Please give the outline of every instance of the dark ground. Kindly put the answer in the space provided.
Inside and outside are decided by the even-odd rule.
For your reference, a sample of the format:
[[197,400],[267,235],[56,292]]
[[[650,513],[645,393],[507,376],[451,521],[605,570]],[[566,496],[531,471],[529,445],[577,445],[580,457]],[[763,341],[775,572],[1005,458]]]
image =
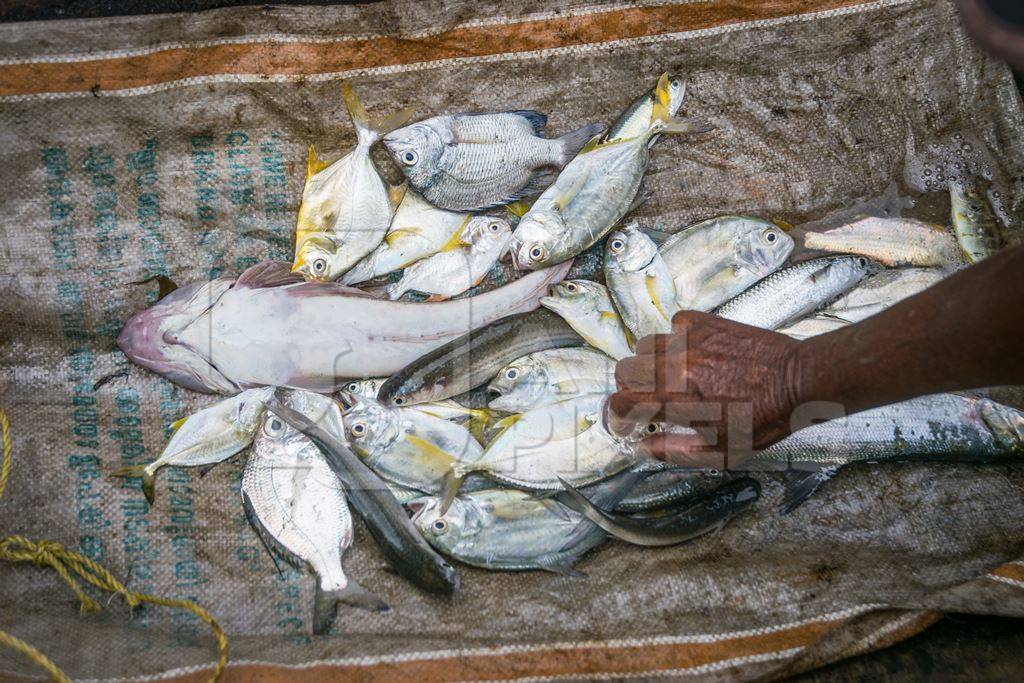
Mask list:
[[[959,682],[974,681],[1024,681],[1024,622],[1014,619],[950,613],[938,623],[917,636],[885,650],[846,660],[794,679],[800,683],[832,683],[836,681],[883,681],[900,683],[921,680]],[[326,5],[331,4],[360,4],[375,0],[349,0],[343,3],[318,0],[263,2],[256,0],[0,0],[0,22],[95,17],[173,12],[190,12],[229,6],[280,4]],[[1024,0],[989,0],[995,12],[1008,19],[1024,22]],[[1024,78],[1017,74],[1018,87],[1024,89]]]

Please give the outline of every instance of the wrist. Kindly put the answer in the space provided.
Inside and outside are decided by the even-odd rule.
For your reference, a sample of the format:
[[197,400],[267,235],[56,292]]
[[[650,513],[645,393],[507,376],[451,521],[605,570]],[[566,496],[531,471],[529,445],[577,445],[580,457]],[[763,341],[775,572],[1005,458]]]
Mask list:
[[797,344],[791,356],[786,371],[790,405],[794,408],[812,401],[835,401],[840,399],[834,385],[838,369],[829,334],[825,334],[809,338]]

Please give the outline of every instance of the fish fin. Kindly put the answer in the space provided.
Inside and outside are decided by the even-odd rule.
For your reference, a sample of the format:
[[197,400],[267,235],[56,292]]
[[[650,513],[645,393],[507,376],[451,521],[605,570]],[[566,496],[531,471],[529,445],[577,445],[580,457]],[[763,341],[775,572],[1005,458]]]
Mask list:
[[402,281],[401,281],[387,285],[384,289],[384,292],[389,300],[397,300],[408,291],[409,288],[403,285]]
[[185,423],[189,419],[188,415],[177,420],[170,425],[170,435],[172,435],[178,431]]
[[411,227],[401,228],[388,232],[385,236],[384,240],[388,247],[393,247],[396,240],[403,237],[414,236],[422,236],[421,228]]
[[197,468],[198,472],[198,477],[203,478],[220,463],[213,463],[206,465],[200,466]]
[[793,230],[793,225],[786,221],[778,218],[772,218],[770,221],[785,232],[789,232]]
[[[673,235],[657,228],[642,227],[641,231],[651,239],[659,248],[665,244]],[[648,200],[651,194],[645,193],[641,202]],[[631,210],[640,204],[635,204],[631,208]]]
[[826,264],[812,272],[808,276],[812,283],[816,282],[822,276],[831,268],[831,264]]
[[440,247],[439,252],[448,252],[465,247],[472,246],[469,242],[465,241],[464,236],[465,229],[473,217],[471,214],[467,214],[446,242]]
[[525,186],[517,192],[503,199],[499,204],[506,204],[518,202],[524,197],[530,197],[541,193],[554,183],[557,178],[557,171],[549,168],[542,168],[535,171]]
[[801,471],[788,473],[785,485],[785,495],[779,507],[780,514],[788,514],[792,512],[814,493],[824,483],[835,476],[842,467],[826,467],[809,472]]
[[303,567],[304,562],[285,547],[267,531],[260,521],[250,498],[243,489],[242,494],[243,509],[249,522],[274,562],[279,574],[282,574],[277,560],[281,559],[294,568],[299,569]]
[[605,132],[605,127],[602,123],[594,122],[585,125],[562,136],[558,140],[561,144],[561,157],[559,166],[564,166],[574,158],[595,138],[599,138]]
[[471,434],[478,442],[483,443],[486,441],[486,434],[499,419],[494,411],[488,408],[481,409],[471,409],[468,428]]
[[[681,118],[673,117],[670,112],[670,80],[667,72],[662,74],[655,89],[655,103],[652,113],[650,130],[655,134],[664,132],[669,133],[687,134],[692,133],[703,133],[711,130],[715,127],[700,118]],[[683,96],[685,99],[686,88],[684,84]]]
[[156,274],[141,280],[128,282],[128,284],[137,285],[145,284],[156,281],[159,287],[158,294],[158,301],[174,291],[178,288],[175,282],[168,277],[162,274]]
[[588,578],[586,574],[574,568],[573,565],[574,558],[565,559],[559,558],[558,560],[549,562],[541,561],[539,567],[544,570],[567,578],[582,579]]
[[319,157],[315,149],[315,145],[310,144],[307,162],[307,171],[306,180],[308,180],[328,166],[329,165]]
[[512,215],[521,218],[529,211],[532,206],[533,202],[525,199],[518,199],[518,200],[508,203],[505,208]]
[[140,478],[142,481],[142,488],[147,501],[152,506],[155,500],[155,473],[148,470],[149,465],[137,465],[124,467],[112,472],[110,476],[121,478]]
[[401,184],[388,187],[388,194],[393,208],[396,209],[402,202],[408,189],[408,183],[401,183]]
[[715,129],[714,125],[703,119],[695,117],[681,118],[674,117],[670,120],[665,122],[659,128],[659,132],[673,133],[678,134],[697,134],[709,132]]
[[578,194],[586,184],[587,174],[579,173],[573,185],[554,198],[554,208],[561,214],[565,209]]
[[436,293],[432,293],[424,302],[431,303],[439,303],[445,301],[450,298],[448,295],[440,294]]
[[577,156],[588,153],[596,149],[618,143],[622,142],[626,139],[617,139],[611,142],[602,142],[602,135],[596,135],[587,141],[577,154]]
[[552,497],[544,497],[542,498],[537,498],[537,502],[547,509],[550,512],[564,521],[571,521],[572,519],[565,506],[564,506]]
[[257,264],[249,268],[241,274],[234,284],[235,287],[254,289],[269,288],[305,282],[305,280],[301,274],[291,270],[291,264],[281,261],[272,261],[268,260]]
[[[627,213],[631,212],[638,208],[649,200],[654,196],[651,192],[645,191],[636,196],[627,211]],[[640,228],[642,232],[650,237],[650,233],[648,230]],[[655,244],[661,246],[656,241]],[[665,238],[667,241],[667,234]]]
[[532,127],[535,135],[542,138],[547,121],[547,116],[540,112],[533,110],[512,110],[507,113],[520,116],[528,121]]
[[442,483],[442,488],[440,496],[439,514],[445,514],[457,495],[462,485],[464,479],[465,473],[460,471],[458,472],[453,468],[448,471],[444,476]]
[[383,118],[371,121],[363,105],[356,94],[350,83],[346,82],[342,84],[342,96],[347,110],[357,131],[357,135],[361,144],[372,144],[384,135],[406,124],[413,115],[412,109],[404,109]]
[[349,578],[346,588],[334,591],[324,591],[318,585],[315,591],[314,600],[313,634],[322,635],[329,632],[336,618],[337,605],[341,603],[372,612],[383,613],[391,611],[390,606],[377,595]]

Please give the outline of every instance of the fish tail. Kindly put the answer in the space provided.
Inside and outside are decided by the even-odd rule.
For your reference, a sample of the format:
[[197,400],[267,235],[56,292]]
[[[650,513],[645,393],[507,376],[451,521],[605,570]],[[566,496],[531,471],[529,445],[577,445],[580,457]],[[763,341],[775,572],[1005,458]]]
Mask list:
[[558,165],[563,166],[573,159],[587,143],[604,132],[605,126],[601,123],[595,122],[590,123],[568,133],[557,139],[560,146]]
[[491,427],[497,422],[499,418],[497,412],[489,409],[473,409],[469,411],[470,419],[468,427],[472,435],[478,442],[483,443],[487,441],[486,436]]
[[387,296],[391,300],[398,300],[408,289],[408,287],[404,285],[402,281],[401,281],[387,285],[384,290]]
[[151,506],[155,500],[155,472],[151,471],[148,465],[141,465],[137,466],[130,466],[119,469],[110,474],[111,476],[122,478],[141,478],[143,491],[148,502]]
[[655,89],[655,102],[648,134],[654,135],[661,133],[695,134],[709,131],[715,128],[712,124],[698,118],[672,117],[670,103],[670,79],[667,72],[662,74]]
[[345,105],[356,129],[359,142],[362,145],[368,146],[373,144],[386,134],[406,124],[413,115],[412,109],[404,109],[383,118],[372,120],[349,82],[342,84],[342,94]]
[[1012,452],[1018,452],[1024,450],[1024,413],[1009,406],[1003,405],[987,399],[980,399],[980,410],[981,418],[1001,444]]
[[336,590],[324,590],[318,585],[315,592],[314,599],[313,634],[322,635],[329,632],[335,620],[337,604],[345,604],[368,611],[381,613],[390,611],[390,606],[374,593],[353,580],[349,579],[347,584],[344,588]]
[[443,515],[448,509],[457,495],[462,485],[465,476],[470,470],[460,467],[456,463],[445,475],[442,484],[439,512]]

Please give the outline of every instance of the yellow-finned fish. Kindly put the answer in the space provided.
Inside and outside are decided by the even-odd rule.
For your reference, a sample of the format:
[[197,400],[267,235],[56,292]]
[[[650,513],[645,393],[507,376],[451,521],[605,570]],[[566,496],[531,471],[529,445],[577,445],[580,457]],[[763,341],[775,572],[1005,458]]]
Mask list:
[[986,198],[973,186],[966,186],[956,181],[950,181],[949,186],[950,190],[952,223],[955,235],[965,257],[969,263],[976,263],[993,254],[1000,247],[1000,230],[994,213]]
[[607,241],[605,251],[605,272],[611,296],[625,323],[637,340],[652,334],[672,332],[671,317],[679,310],[672,275],[653,241],[635,225],[631,224],[613,233]]
[[606,287],[600,283],[587,280],[568,280],[552,286],[551,295],[541,299],[541,305],[557,313],[589,344],[617,360],[633,355],[633,338],[616,309]]
[[370,157],[370,149],[383,135],[403,125],[411,116],[411,111],[405,110],[373,123],[349,83],[342,85],[344,101],[356,129],[358,142],[356,148],[342,159],[328,165],[318,157],[314,148],[310,148],[306,181],[296,229],[296,252],[292,269],[309,279],[328,281],[338,279],[382,242],[405,188],[392,189],[387,186],[375,168]]

